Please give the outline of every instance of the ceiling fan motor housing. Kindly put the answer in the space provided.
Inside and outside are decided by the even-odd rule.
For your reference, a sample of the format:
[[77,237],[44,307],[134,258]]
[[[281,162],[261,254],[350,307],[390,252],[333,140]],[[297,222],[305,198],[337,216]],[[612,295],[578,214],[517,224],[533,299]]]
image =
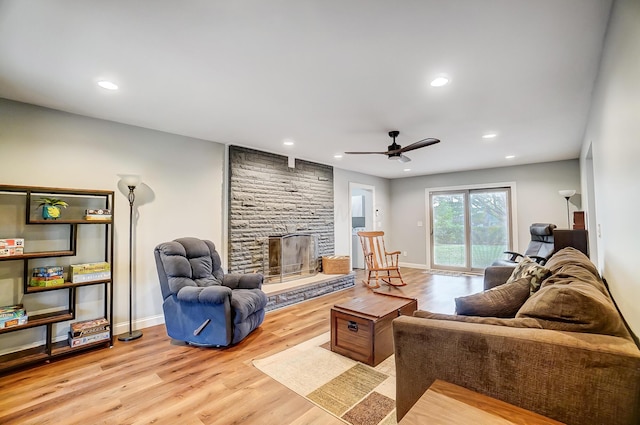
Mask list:
[[[387,151],[393,151],[401,149],[401,146],[396,143],[395,138],[399,135],[400,131],[391,131],[387,134],[392,138],[393,138],[393,142],[392,144],[388,146]],[[388,154],[388,158],[390,159],[394,159],[401,156],[401,152],[396,152],[398,153]]]

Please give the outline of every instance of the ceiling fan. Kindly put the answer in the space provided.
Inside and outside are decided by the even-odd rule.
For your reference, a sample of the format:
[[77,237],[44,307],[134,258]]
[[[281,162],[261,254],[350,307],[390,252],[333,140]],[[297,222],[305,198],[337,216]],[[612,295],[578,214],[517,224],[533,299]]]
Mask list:
[[395,139],[401,133],[398,131],[391,131],[387,134],[394,140],[392,144],[388,146],[388,150],[384,152],[345,152],[345,154],[382,154],[387,155],[389,159],[395,159],[404,163],[411,161],[409,157],[405,156],[404,153],[413,150],[433,145],[440,142],[440,139],[431,138],[427,138],[409,145],[404,148],[396,143]]

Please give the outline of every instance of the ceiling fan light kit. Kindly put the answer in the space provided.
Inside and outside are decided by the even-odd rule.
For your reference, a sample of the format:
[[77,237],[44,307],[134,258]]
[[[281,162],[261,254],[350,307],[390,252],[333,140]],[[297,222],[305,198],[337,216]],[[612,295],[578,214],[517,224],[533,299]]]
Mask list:
[[395,130],[388,133],[388,134],[393,140],[392,144],[388,146],[386,152],[345,152],[345,154],[380,154],[387,155],[389,159],[395,159],[402,163],[406,163],[412,160],[408,157],[403,153],[413,150],[433,145],[439,143],[440,139],[431,138],[427,138],[409,145],[403,148],[402,146],[397,144],[395,139],[400,133],[399,131]]

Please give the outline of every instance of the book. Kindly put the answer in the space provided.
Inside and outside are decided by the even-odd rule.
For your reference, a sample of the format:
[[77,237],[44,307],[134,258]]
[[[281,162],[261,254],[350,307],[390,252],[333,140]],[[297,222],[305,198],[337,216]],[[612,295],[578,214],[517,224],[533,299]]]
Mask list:
[[111,271],[103,271],[101,272],[88,273],[80,274],[76,274],[71,276],[71,283],[81,283],[94,281],[101,280],[107,280],[111,278]]
[[63,270],[64,270],[62,266],[47,266],[43,267],[37,267],[32,269],[32,277],[43,277],[47,278],[50,277],[54,277],[58,278],[63,276]]
[[69,337],[68,339],[70,347],[74,348],[75,347],[79,347],[85,345],[104,341],[110,339],[110,330],[105,331],[96,333],[88,335],[75,338],[69,332]]
[[0,309],[0,313],[9,312],[16,310],[22,309],[24,308],[23,304],[14,304],[16,305],[1,306]]
[[17,318],[22,317],[26,315],[26,311],[20,303],[19,305],[0,307],[0,320],[8,320]]
[[19,317],[3,319],[0,319],[0,329],[8,328],[25,324],[28,322],[28,317],[26,314],[20,317]]
[[110,215],[85,215],[84,218],[85,220],[90,221],[108,221],[112,219],[112,216]]
[[85,211],[85,215],[93,215],[97,216],[102,215],[106,215],[110,216],[111,214],[111,210],[109,209],[86,209]]
[[76,322],[70,324],[70,333],[73,338],[76,338],[106,331],[110,330],[110,325],[106,318],[99,318],[97,319],[87,320]]
[[47,287],[63,285],[65,281],[63,277],[31,277],[29,284],[29,286],[43,287]]
[[70,275],[91,273],[98,272],[106,271],[110,270],[110,264],[107,262],[97,262],[91,263],[69,265]]

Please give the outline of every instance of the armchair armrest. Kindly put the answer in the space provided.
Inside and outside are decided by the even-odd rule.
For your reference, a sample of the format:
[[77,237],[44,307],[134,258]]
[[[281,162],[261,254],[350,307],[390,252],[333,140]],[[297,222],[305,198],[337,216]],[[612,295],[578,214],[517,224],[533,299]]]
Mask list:
[[532,259],[537,263],[541,265],[543,265],[546,263],[547,259],[547,258],[539,256],[531,255],[532,256],[528,256]]
[[504,284],[508,280],[512,273],[515,267],[509,266],[490,266],[485,268],[484,275],[484,289],[486,290]]
[[232,273],[224,275],[222,283],[223,286],[233,289],[261,289],[263,281],[263,274],[253,273],[244,274],[236,273]]
[[177,294],[177,299],[182,302],[202,303],[211,304],[222,304],[226,302],[230,302],[232,292],[230,288],[224,286],[214,285],[215,286],[201,287],[189,286],[181,288]]
[[507,260],[512,261],[516,261],[518,257],[525,257],[521,254],[516,252],[510,251],[504,251],[504,253],[509,255],[511,257]]
[[392,322],[394,339],[397,385],[397,416],[398,422],[434,381],[440,379],[507,402],[566,423],[584,424],[589,423],[624,424],[637,422],[640,417],[640,353],[633,342],[624,338],[605,335],[503,326],[402,316]]

